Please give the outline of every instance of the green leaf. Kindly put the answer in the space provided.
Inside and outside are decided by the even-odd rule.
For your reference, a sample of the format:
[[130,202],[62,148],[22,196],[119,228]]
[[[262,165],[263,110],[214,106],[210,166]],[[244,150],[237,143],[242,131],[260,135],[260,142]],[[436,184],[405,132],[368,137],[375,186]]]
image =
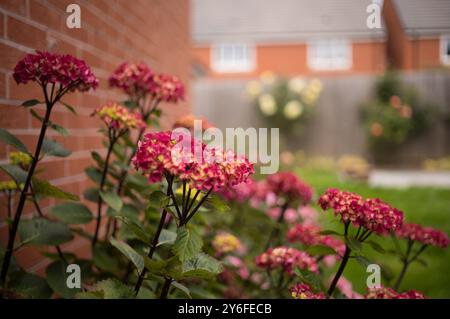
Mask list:
[[119,271],[120,264],[119,261],[118,254],[116,249],[109,245],[103,244],[97,244],[93,250],[93,262],[96,267],[104,271],[115,273]]
[[225,212],[230,210],[230,208],[225,201],[224,201],[219,197],[215,195],[211,195],[206,201],[204,206],[207,208],[214,210],[218,212]]
[[137,221],[121,216],[117,216],[116,218],[120,219],[124,224],[124,226],[128,227],[135,236],[135,238],[139,239],[140,240],[147,245],[150,241],[150,237],[147,232],[144,228],[139,221]]
[[170,244],[170,245],[174,244],[176,239],[177,235],[175,232],[165,229],[164,228],[161,232],[157,246],[160,246],[166,244]]
[[160,260],[150,259],[147,255],[144,259],[145,268],[151,273],[157,275],[161,276],[165,276],[168,275],[168,261],[166,260]]
[[54,217],[63,222],[67,224],[87,224],[92,221],[93,216],[91,212],[88,207],[83,204],[79,203],[69,202],[65,202],[67,203],[62,203],[52,207],[49,213],[49,215]]
[[61,102],[70,112],[76,115],[77,114],[75,110],[75,108],[68,104],[64,102]]
[[372,240],[368,240],[370,241],[365,241],[365,243],[369,244],[374,250],[382,254],[385,254],[386,252],[386,251],[381,245],[376,242]]
[[0,164],[0,169],[4,171],[7,174],[19,185],[25,183],[26,179],[27,179],[28,173],[20,167],[16,165],[6,164]]
[[192,299],[189,288],[180,283],[176,281],[172,281],[171,285],[176,288],[182,292],[190,299]]
[[9,285],[14,288],[14,290],[25,296],[29,298],[43,299],[47,299],[51,297],[52,291],[48,285],[46,280],[43,278],[33,274],[23,272],[19,272],[21,273],[15,276],[14,275]]
[[119,241],[113,238],[111,240],[110,238],[110,243],[115,247],[124,255],[134,264],[139,272],[139,273],[143,271],[144,265],[144,258],[138,253],[130,246],[124,242]]
[[88,291],[84,292],[80,292],[75,295],[75,298],[78,299],[103,299],[103,292],[99,291]]
[[49,121],[49,125],[54,131],[58,132],[61,136],[65,137],[69,136],[69,132],[66,129],[59,125]]
[[139,211],[133,205],[129,204],[124,204],[121,210],[118,212],[110,208],[107,211],[107,215],[111,217],[123,217],[133,221],[139,223]]
[[47,281],[50,287],[63,298],[72,298],[77,293],[82,290],[78,288],[69,288],[67,285],[67,278],[70,274],[66,272],[67,265],[63,261],[59,260],[52,263],[47,267],[46,271]]
[[[48,121],[48,126],[57,132],[61,135],[65,137],[69,135],[68,131],[59,125],[54,123],[50,121]],[[30,109],[30,112],[32,116],[42,123],[44,121],[43,117],[38,114],[34,109]]]
[[120,212],[122,208],[123,204],[123,203],[119,195],[116,194],[118,193],[112,192],[99,192],[101,197],[106,204],[113,209],[118,212]]
[[150,194],[148,203],[149,205],[150,206],[156,208],[161,208],[167,206],[169,203],[170,197],[165,194],[161,191],[155,191]]
[[299,277],[301,281],[309,285],[316,291],[322,291],[322,284],[320,278],[314,273],[313,272],[296,267],[293,272]]
[[92,167],[87,167],[85,170],[85,172],[92,181],[98,185],[101,182],[102,176],[101,172],[96,168],[91,166]]
[[203,244],[201,236],[197,232],[192,229],[188,229],[184,225],[177,230],[177,236],[174,245],[172,249],[173,253],[183,262],[194,257],[199,253],[201,249]]
[[86,200],[97,203],[98,201],[98,189],[95,187],[90,187],[92,188],[88,188],[83,192],[83,196]]
[[356,259],[359,264],[366,269],[370,264],[371,264],[373,263],[366,258],[366,257],[359,255],[360,256],[356,256]]
[[38,195],[42,195],[55,198],[67,200],[79,201],[79,197],[77,195],[66,192],[52,185],[48,182],[43,180],[40,180],[34,177],[33,176],[32,182],[33,180],[33,188],[34,192]]
[[60,144],[54,140],[52,140],[44,139],[42,147],[42,149],[45,154],[49,156],[64,157],[68,157],[71,153],[72,152],[66,149]]
[[31,100],[24,101],[21,105],[25,107],[31,107],[39,104],[43,104],[43,102],[38,101],[40,100],[34,99],[29,99]]
[[54,246],[62,244],[70,241],[74,238],[69,228],[66,224],[59,222],[51,221],[44,218],[36,217],[35,218],[26,220],[26,219],[20,221],[19,228],[19,232],[22,242],[28,242],[37,245],[45,245]]
[[319,256],[332,255],[336,254],[335,250],[332,248],[328,246],[322,245],[316,245],[312,246],[309,246],[306,250],[306,252],[313,256]]
[[200,278],[204,278],[206,279],[211,278],[222,272],[223,269],[221,263],[212,257],[207,255],[203,253],[199,253],[194,257],[190,259],[183,262],[182,269],[184,278],[189,278],[193,277]]
[[129,100],[125,100],[127,101],[123,101],[122,104],[128,108],[133,109],[137,107],[138,107],[137,103],[133,101]]
[[335,231],[331,230],[322,230],[324,231],[320,231],[319,234],[322,235],[334,235],[341,236],[343,235]]
[[132,288],[127,286],[121,282],[115,279],[107,279],[96,284],[96,290],[103,292],[103,299],[130,299],[134,297],[134,292]]
[[362,244],[356,239],[352,237],[347,237],[345,241],[346,245],[356,254],[358,254],[358,255],[362,253]]
[[29,154],[29,153],[25,145],[16,137],[8,131],[4,129],[0,128],[0,140],[4,142],[5,144],[13,146],[19,151]]

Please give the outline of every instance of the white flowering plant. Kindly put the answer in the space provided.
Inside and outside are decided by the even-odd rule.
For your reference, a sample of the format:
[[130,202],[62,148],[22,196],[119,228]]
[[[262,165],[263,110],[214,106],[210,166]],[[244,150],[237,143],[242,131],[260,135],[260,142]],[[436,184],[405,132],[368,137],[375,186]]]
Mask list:
[[314,110],[317,101],[320,96],[322,89],[322,84],[320,80],[316,79],[306,79],[300,76],[289,78],[279,77],[270,72],[264,72],[259,79],[248,82],[246,89],[247,93],[263,119],[273,126],[279,127],[282,135],[287,136],[300,136],[302,127]]

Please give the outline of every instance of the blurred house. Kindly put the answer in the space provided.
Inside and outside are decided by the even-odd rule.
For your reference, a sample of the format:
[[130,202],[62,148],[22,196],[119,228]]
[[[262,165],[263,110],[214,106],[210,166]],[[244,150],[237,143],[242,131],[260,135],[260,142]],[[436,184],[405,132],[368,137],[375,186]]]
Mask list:
[[368,0],[342,0],[336,1],[320,0],[192,0],[192,25],[194,69],[197,74],[215,77],[253,77],[267,70],[278,74],[291,75],[302,74],[306,75],[376,73],[382,72],[385,68],[386,54],[386,36],[384,26],[379,29],[369,29],[366,21],[369,14],[365,11],[372,1]]
[[390,61],[394,67],[405,70],[419,69],[437,67],[441,65],[450,65],[450,1],[446,0],[384,0],[383,14],[386,25],[387,35],[387,45]]

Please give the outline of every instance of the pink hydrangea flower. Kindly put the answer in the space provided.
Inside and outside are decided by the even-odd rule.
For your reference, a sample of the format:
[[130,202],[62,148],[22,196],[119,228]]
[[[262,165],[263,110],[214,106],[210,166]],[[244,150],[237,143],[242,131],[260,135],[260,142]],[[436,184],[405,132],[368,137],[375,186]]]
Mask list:
[[338,255],[342,256],[345,251],[345,244],[340,240],[331,236],[327,235],[320,235],[321,228],[318,226],[310,224],[298,224],[289,230],[287,235],[289,242],[300,242],[305,245],[309,246],[318,245],[322,245],[327,246],[335,250]]
[[345,278],[343,277],[341,277],[338,282],[337,285],[337,287],[346,298],[351,299],[361,299],[364,297],[358,293],[353,291],[353,287],[351,282]]
[[301,283],[299,283],[294,286],[289,289],[289,290],[291,294],[292,298],[297,299],[326,299],[326,298],[325,294],[321,292],[317,293],[312,292],[312,291],[309,285]]
[[361,226],[371,231],[381,234],[385,234],[400,228],[403,222],[403,212],[385,203],[379,199],[364,199],[359,195],[354,193],[342,191],[337,189],[328,189],[319,199],[318,203],[324,211],[330,208],[334,211],[335,216],[340,216],[342,221],[347,223],[351,223],[355,226]]
[[430,245],[443,248],[447,247],[449,243],[449,239],[447,235],[443,232],[430,227],[424,227],[420,225],[411,223],[404,224],[403,226],[395,232],[398,237],[405,238],[422,243],[424,245]]
[[179,78],[175,76],[164,74],[158,74],[153,77],[153,83],[151,87],[151,92],[154,97],[159,100],[167,102],[176,103],[180,101],[185,99],[185,89],[183,84]]
[[425,296],[421,293],[417,291],[413,290],[407,291],[408,292],[399,293],[392,289],[393,288],[379,287],[381,288],[377,288],[369,289],[368,293],[365,296],[366,299],[425,299]]
[[225,200],[239,202],[237,203],[242,203],[250,199],[253,194],[255,187],[255,182],[253,179],[249,178],[247,181],[230,187],[225,187],[220,190],[219,195],[223,197]]
[[[137,151],[133,161],[134,166],[145,173],[151,183],[158,182],[167,174],[177,177],[181,180],[188,182],[189,186],[198,190],[202,190],[207,191],[211,190],[217,191],[226,186],[233,186],[245,182],[254,171],[253,166],[246,158],[237,156],[232,151],[224,152],[212,148],[208,148],[202,143],[185,135],[178,135],[174,138],[170,131],[147,133],[141,141],[139,141]],[[200,150],[200,159],[196,153],[196,149]]]
[[92,116],[96,115],[105,123],[108,128],[116,130],[122,130],[138,128],[143,128],[146,126],[144,121],[143,121],[140,113],[130,111],[125,107],[121,105],[115,103],[111,103],[105,105],[98,108],[93,112]]
[[289,201],[298,199],[302,204],[306,204],[310,202],[312,197],[312,188],[304,182],[296,175],[291,172],[281,172],[270,175],[266,180],[267,185],[270,191],[274,193],[279,197],[283,197]]
[[36,51],[34,54],[28,54],[21,60],[17,64],[14,69],[13,77],[18,84],[25,84],[31,81],[37,82],[44,87],[48,84],[59,84],[64,89],[68,91],[87,91],[91,89],[95,89],[98,85],[99,81],[86,63],[86,62],[70,55],[64,55],[47,52]]
[[144,63],[132,63],[124,62],[116,69],[109,79],[109,83],[110,87],[118,88],[124,91],[127,95],[142,97],[151,92],[151,89],[154,84],[154,73],[151,68]]
[[272,270],[277,268],[281,268],[292,276],[295,267],[297,267],[314,272],[318,272],[318,267],[315,258],[311,256],[305,252],[290,247],[280,246],[281,247],[269,248],[267,251],[256,257],[256,264],[257,266],[268,270]]

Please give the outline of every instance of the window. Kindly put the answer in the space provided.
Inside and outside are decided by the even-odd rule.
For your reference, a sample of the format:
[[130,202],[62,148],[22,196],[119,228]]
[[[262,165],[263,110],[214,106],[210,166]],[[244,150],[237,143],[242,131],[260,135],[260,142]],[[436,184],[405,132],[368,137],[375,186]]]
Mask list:
[[254,52],[253,47],[246,44],[219,44],[212,47],[211,65],[214,71],[219,72],[247,72],[252,71],[255,65],[254,60]]
[[446,65],[450,65],[450,36],[446,36],[448,37],[442,37],[441,40],[441,59],[442,63]]
[[308,45],[308,64],[311,69],[318,70],[338,70],[349,69],[352,64],[352,51],[351,44],[344,40],[322,40],[318,41],[312,42]]

